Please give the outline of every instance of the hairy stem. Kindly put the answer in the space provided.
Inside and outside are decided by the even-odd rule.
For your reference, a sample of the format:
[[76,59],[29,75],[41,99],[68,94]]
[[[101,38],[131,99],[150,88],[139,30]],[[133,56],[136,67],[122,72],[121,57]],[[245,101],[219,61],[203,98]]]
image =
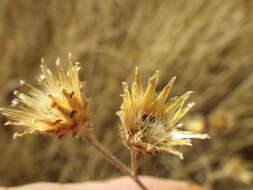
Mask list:
[[127,175],[132,178],[137,185],[143,190],[148,190],[139,179],[138,177],[133,175],[127,166],[116,157],[109,152],[96,138],[91,133],[86,131],[84,132],[83,133],[82,131],[78,133],[79,136],[87,140],[90,144],[91,145],[99,152],[110,162],[122,172],[126,175]]

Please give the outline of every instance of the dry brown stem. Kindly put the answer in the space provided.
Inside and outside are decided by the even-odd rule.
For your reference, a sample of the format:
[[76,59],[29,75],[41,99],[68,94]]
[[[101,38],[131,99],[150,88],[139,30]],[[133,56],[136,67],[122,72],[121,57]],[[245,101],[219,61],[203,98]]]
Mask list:
[[137,159],[138,153],[136,151],[132,150],[131,151],[131,164],[132,174],[133,176],[137,176],[138,175],[137,172],[137,166],[138,168],[137,163]]
[[136,175],[132,174],[132,173],[127,166],[116,157],[109,152],[108,149],[103,146],[96,138],[93,134],[89,133],[86,132],[88,131],[83,132],[81,130],[79,134],[78,132],[78,135],[88,141],[90,145],[91,145],[99,152],[110,162],[123,173],[126,175],[128,175],[131,179],[135,181],[138,186],[143,190],[148,190],[144,185],[139,179]]

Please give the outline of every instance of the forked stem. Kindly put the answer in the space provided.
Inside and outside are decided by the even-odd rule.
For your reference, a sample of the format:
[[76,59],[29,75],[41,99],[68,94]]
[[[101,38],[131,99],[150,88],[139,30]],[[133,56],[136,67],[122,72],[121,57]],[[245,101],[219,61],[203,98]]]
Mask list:
[[122,172],[126,175],[128,175],[142,190],[148,190],[139,179],[138,177],[133,175],[127,166],[116,157],[109,152],[94,136],[89,132],[86,131],[82,132],[82,131],[78,133],[79,136],[85,139],[99,152],[110,162]]

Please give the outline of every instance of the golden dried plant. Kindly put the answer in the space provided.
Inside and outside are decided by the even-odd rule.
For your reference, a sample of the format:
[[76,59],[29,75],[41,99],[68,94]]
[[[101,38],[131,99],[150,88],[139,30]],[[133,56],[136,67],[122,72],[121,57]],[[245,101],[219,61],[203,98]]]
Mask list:
[[[213,140],[206,142],[194,142],[194,148],[184,147],[182,151],[186,159],[182,161],[174,156],[163,154],[151,159],[143,159],[139,166],[139,171],[144,173],[172,179],[190,180],[206,186],[210,189],[220,190],[227,189],[252,189],[253,180],[250,185],[244,185],[235,180],[222,178],[210,182],[209,177],[211,172],[216,171],[218,165],[222,165],[232,158],[239,156],[247,159],[253,166],[253,129],[252,125],[253,117],[253,96],[252,49],[253,29],[252,25],[253,15],[252,7],[253,1],[244,0],[224,1],[217,0],[209,1],[198,0],[160,1],[120,1],[114,0],[106,2],[102,1],[47,1],[17,1],[1,0],[0,13],[1,56],[0,99],[1,105],[6,105],[12,97],[11,93],[17,86],[17,80],[21,78],[34,85],[34,76],[38,71],[39,57],[47,57],[48,61],[58,56],[65,56],[66,51],[75,52],[75,57],[86,65],[79,73],[84,76],[87,83],[88,94],[97,100],[88,105],[90,112],[96,116],[94,131],[102,142],[110,146],[110,150],[126,162],[129,156],[120,143],[115,143],[115,134],[118,130],[118,122],[114,114],[120,103],[119,91],[120,81],[130,79],[132,75],[131,71],[137,65],[145,76],[154,70],[160,69],[158,89],[172,75],[179,77],[172,93],[180,95],[187,89],[193,90],[196,104],[186,116],[197,121],[191,115],[199,114],[205,118],[204,130],[211,134]],[[0,184],[6,186],[17,185],[39,181],[75,182],[91,180],[103,180],[121,174],[107,165],[102,157],[97,156],[95,151],[81,142],[71,138],[65,138],[60,141],[53,138],[42,138],[38,135],[19,139],[15,141],[9,141],[10,127],[2,127],[0,135],[0,148],[2,152],[0,159]],[[217,117],[209,118],[218,110],[222,110],[229,119],[232,115],[234,123],[224,122]],[[186,128],[188,123],[183,119],[184,129],[191,130],[192,126]],[[198,127],[202,128],[202,121],[198,121]],[[16,161],[9,164],[14,156]],[[1,124],[6,120],[1,116]],[[48,148],[41,149],[41,145]],[[80,150],[80,144],[84,145]],[[152,163],[155,158],[156,162]],[[113,101],[109,101],[113,97]]]
[[35,88],[24,81],[20,81],[21,87],[25,89],[28,93],[21,93],[17,91],[13,91],[16,98],[12,102],[12,106],[17,106],[21,109],[11,108],[1,108],[1,112],[11,120],[6,122],[5,125],[15,125],[28,127],[23,133],[15,133],[13,138],[27,134],[36,133],[53,136],[60,137],[71,135],[75,136],[78,131],[85,126],[87,128],[89,119],[87,109],[87,99],[83,91],[83,84],[79,79],[79,75],[78,73],[80,69],[79,63],[73,63],[70,53],[68,61],[68,64],[65,69],[60,63],[60,59],[57,59],[56,64],[57,74],[55,74],[43,64],[43,59],[41,67],[42,73],[39,78],[39,82],[40,88]]
[[130,93],[127,83],[123,83],[124,92],[123,97],[123,101],[121,109],[118,113],[121,120],[120,132],[124,142],[131,150],[135,150],[139,153],[153,155],[160,151],[169,152],[178,156],[183,160],[183,154],[175,148],[175,146],[182,145],[191,145],[191,139],[195,138],[204,139],[210,137],[206,134],[202,134],[181,130],[182,126],[179,122],[183,116],[187,113],[194,104],[195,103],[189,103],[185,106],[183,106],[192,93],[191,91],[186,92],[185,94],[179,97],[174,97],[167,101],[166,101],[176,79],[176,77],[172,78],[158,95],[156,95],[156,88],[159,75],[158,71],[151,77],[150,77],[146,91],[144,91],[141,76],[137,68],[136,67],[135,78],[135,82],[133,82]]
[[[39,82],[41,87],[40,89],[35,88],[24,81],[20,81],[21,86],[28,91],[26,94],[14,91],[14,95],[18,97],[12,101],[12,106],[17,106],[21,109],[0,108],[0,112],[13,121],[7,121],[4,125],[14,125],[27,127],[29,128],[22,133],[15,133],[14,138],[28,134],[38,133],[45,135],[54,136],[60,138],[66,136],[79,136],[86,140],[110,162],[124,173],[133,179],[142,190],[147,190],[138,177],[133,175],[126,165],[113,155],[101,144],[99,142],[89,129],[90,124],[87,109],[88,102],[83,90],[84,86],[79,79],[79,73],[80,67],[78,62],[73,63],[71,54],[69,54],[68,65],[65,69],[60,65],[60,58],[57,59],[56,64],[57,75],[55,76],[52,71],[42,64],[41,67],[42,73],[39,78]],[[43,59],[41,63],[45,63]]]

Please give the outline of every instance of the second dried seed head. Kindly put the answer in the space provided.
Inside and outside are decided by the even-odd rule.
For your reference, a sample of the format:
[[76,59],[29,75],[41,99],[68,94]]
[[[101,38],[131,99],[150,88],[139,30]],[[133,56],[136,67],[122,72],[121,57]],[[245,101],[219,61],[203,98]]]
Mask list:
[[137,68],[136,70],[135,75],[135,80],[132,85],[130,91],[127,84],[123,82],[124,95],[123,93],[123,102],[121,106],[121,109],[118,113],[121,121],[120,130],[121,136],[125,145],[131,149],[140,153],[145,154],[154,155],[159,151],[169,152],[178,156],[182,159],[183,157],[182,153],[176,149],[176,146],[181,145],[191,145],[191,139],[196,138],[203,139],[208,138],[208,134],[199,134],[189,131],[185,131],[181,130],[182,124],[178,123],[183,116],[187,113],[194,104],[195,103],[189,103],[185,105],[186,101],[192,93],[191,91],[187,92],[183,95],[179,97],[174,97],[167,101],[167,98],[176,79],[174,76],[157,96],[156,89],[159,74],[158,71],[151,77],[149,79],[148,85],[146,90],[143,89],[141,76]]

